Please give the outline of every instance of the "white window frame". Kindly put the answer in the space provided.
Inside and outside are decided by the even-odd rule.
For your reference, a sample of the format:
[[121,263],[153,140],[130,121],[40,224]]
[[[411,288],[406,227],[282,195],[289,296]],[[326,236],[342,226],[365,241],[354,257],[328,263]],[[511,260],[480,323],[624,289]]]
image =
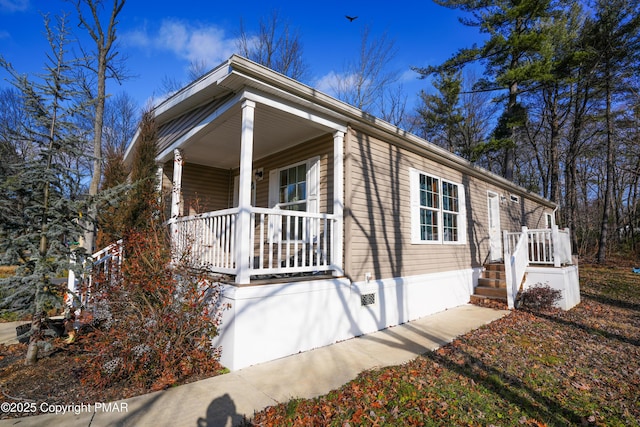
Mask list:
[[[306,212],[319,213],[320,169],[320,156],[315,157],[271,170],[269,174],[269,208],[276,209],[282,209],[279,199],[280,181],[280,171],[290,169],[306,163]],[[282,232],[282,224],[278,221],[273,221],[273,216],[270,216],[269,225],[270,232],[269,234],[271,243],[279,240]],[[316,237],[314,232],[310,237],[312,240]]]
[[550,229],[555,225],[555,219],[553,213],[545,212],[545,228]]
[[[466,244],[467,223],[466,214],[466,198],[464,185],[440,177],[429,173],[412,168],[409,170],[410,180],[411,210],[411,240],[412,244],[436,244],[459,245]],[[421,205],[420,200],[420,176],[425,176],[438,181],[438,205],[437,209],[429,208]],[[428,209],[437,212],[437,227],[438,239],[434,240],[422,240],[421,233],[421,223],[420,221],[422,209]],[[443,197],[443,184],[452,185],[457,187],[458,212],[444,210]],[[458,240],[454,241],[445,240],[444,214],[452,214],[457,215]]]

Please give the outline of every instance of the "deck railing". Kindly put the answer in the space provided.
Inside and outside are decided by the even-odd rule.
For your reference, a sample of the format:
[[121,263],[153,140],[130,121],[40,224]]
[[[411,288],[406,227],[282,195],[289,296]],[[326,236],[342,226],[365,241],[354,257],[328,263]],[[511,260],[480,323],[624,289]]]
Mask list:
[[504,256],[505,264],[505,275],[507,294],[507,304],[509,309],[515,308],[515,300],[529,263],[528,243],[527,245],[528,237],[527,228],[523,227],[522,232],[504,232],[504,242],[505,252]]
[[526,269],[529,265],[550,265],[558,267],[572,263],[571,245],[569,229],[559,230],[556,225],[549,229],[530,229],[523,227],[521,232],[504,232],[504,251],[505,269],[507,284],[507,300],[509,308],[513,308],[515,304],[515,298],[524,277]]
[[571,264],[572,260],[570,234],[569,229],[560,229],[556,226],[549,229],[529,229],[523,228],[523,232],[505,232],[505,253],[512,254],[520,236],[526,229],[528,259],[531,264],[551,265],[558,267],[565,264]]
[[[69,269],[67,283],[67,293],[65,297],[66,304],[69,308],[74,310],[82,307],[86,307],[90,300],[91,295],[96,277],[100,280],[114,280],[120,271],[124,255],[124,251],[123,240],[121,239],[94,253],[94,254],[83,263],[83,269],[86,273],[88,267],[89,269],[88,274],[83,273],[78,278],[72,268]],[[70,261],[73,266],[76,262],[76,258],[74,254],[72,254]]]
[[189,257],[189,262],[205,267],[212,271],[227,274],[234,274],[236,266],[235,257],[235,233],[238,209],[234,208],[177,218],[169,222],[171,228],[174,253],[180,257],[184,256]]
[[237,274],[238,264],[236,260],[239,244],[246,250],[239,251],[249,258],[249,270],[251,276],[276,274],[328,271],[332,269],[332,252],[334,215],[326,214],[251,207],[250,212],[250,226],[253,231],[248,242],[236,242],[239,209],[236,208],[177,218],[170,221],[174,245],[178,256],[188,256],[192,262],[213,272],[228,274]]

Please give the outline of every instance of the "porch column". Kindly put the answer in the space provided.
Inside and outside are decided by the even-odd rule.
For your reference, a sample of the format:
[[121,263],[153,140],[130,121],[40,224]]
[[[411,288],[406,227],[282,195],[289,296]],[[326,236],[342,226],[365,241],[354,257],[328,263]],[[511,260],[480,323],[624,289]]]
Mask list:
[[162,206],[162,200],[163,194],[162,196],[163,188],[163,183],[164,169],[162,164],[156,164],[156,186],[157,198],[158,206]]
[[[170,219],[175,220],[180,215],[181,197],[181,184],[182,180],[183,158],[181,149],[174,149],[174,162],[172,186]],[[175,232],[175,224],[171,224],[171,235],[173,236]]]
[[333,241],[332,254],[333,276],[344,276],[343,262],[344,216],[344,139],[345,132],[337,131],[334,134],[333,161],[334,172],[333,189],[334,200],[333,203],[333,213],[335,218],[333,226]]
[[254,128],[255,102],[248,100],[244,100],[242,104],[242,116],[241,139],[240,162],[238,208],[239,210],[236,225],[235,259],[236,263],[236,284],[248,284],[250,279],[250,254],[253,249],[250,245],[252,232],[250,224],[251,216],[250,210],[251,206],[252,159],[254,136]]

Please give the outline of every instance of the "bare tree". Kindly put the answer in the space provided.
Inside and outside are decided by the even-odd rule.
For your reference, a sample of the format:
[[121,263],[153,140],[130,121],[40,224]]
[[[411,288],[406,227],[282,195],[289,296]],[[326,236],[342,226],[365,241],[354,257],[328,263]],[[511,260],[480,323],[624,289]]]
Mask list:
[[244,24],[241,20],[237,47],[239,54],[287,76],[297,80],[303,80],[306,75],[308,66],[303,59],[303,48],[298,31],[290,27],[288,23],[280,18],[278,11],[274,10],[268,19],[260,20],[258,33],[253,35],[245,30]]
[[123,155],[127,145],[134,135],[138,122],[139,113],[138,107],[132,97],[127,92],[122,92],[116,96],[107,100],[105,108],[103,131],[103,149],[108,153],[121,152]]
[[[389,66],[395,57],[396,51],[394,40],[388,38],[386,33],[372,40],[369,27],[365,26],[362,32],[360,50],[354,61],[346,63],[341,74],[336,75],[331,88],[336,97],[352,105],[369,113],[375,113],[374,109],[385,95],[385,90],[398,81],[398,71],[389,70]],[[385,111],[384,107],[379,110]]]
[[[92,177],[89,187],[89,198],[95,197],[98,193],[102,172],[102,141],[106,95],[106,82],[110,77],[120,81],[124,76],[124,72],[119,61],[118,52],[115,47],[117,19],[125,3],[125,0],[113,0],[111,12],[105,23],[101,18],[101,10],[103,6],[104,0],[73,0],[76,7],[81,28],[85,29],[95,44],[95,50],[91,53],[83,52],[84,65],[95,78],[95,92],[91,91],[90,96],[93,101],[93,164]],[[88,228],[85,234],[85,249],[92,252],[95,248],[96,203],[90,203],[88,215]],[[85,85],[88,89],[91,85]]]

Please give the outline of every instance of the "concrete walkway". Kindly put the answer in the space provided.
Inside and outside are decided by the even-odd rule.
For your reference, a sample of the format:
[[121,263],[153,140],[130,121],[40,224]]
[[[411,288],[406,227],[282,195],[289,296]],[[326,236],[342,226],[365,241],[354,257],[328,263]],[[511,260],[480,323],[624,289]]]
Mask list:
[[17,321],[15,322],[8,322],[0,323],[0,344],[5,344],[9,345],[18,343],[17,338],[16,331],[16,327],[23,324],[30,323],[27,321]]
[[268,406],[288,401],[293,398],[310,398],[325,394],[355,378],[361,372],[368,369],[405,363],[419,355],[450,342],[456,337],[500,318],[509,312],[465,305],[399,326],[313,350],[167,390],[115,402],[110,407],[92,402],[78,402],[76,410],[80,413],[50,414],[0,421],[0,426],[14,425],[23,427],[42,426],[54,427],[97,426],[205,426],[210,427],[233,426]]

